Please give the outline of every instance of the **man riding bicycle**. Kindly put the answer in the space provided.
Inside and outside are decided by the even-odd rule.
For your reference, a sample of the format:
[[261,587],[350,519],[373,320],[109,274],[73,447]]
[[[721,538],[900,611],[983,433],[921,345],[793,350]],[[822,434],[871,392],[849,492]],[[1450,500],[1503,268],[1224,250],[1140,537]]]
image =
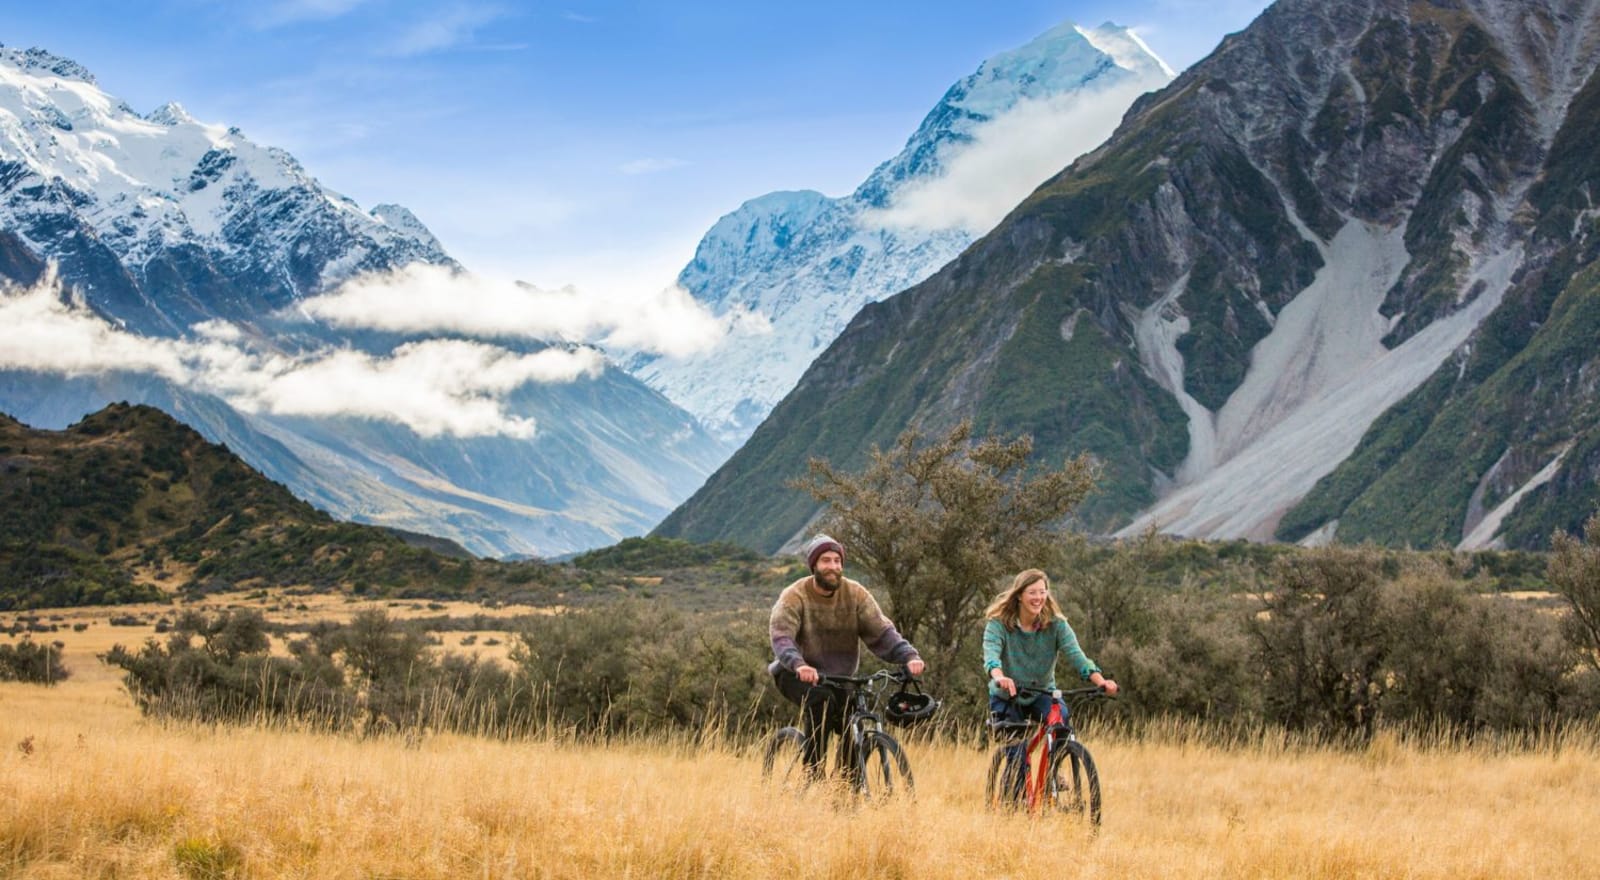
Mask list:
[[844,730],[848,708],[845,693],[833,688],[816,686],[821,675],[852,676],[858,671],[861,644],[885,661],[904,665],[911,675],[921,675],[925,665],[916,649],[899,633],[864,586],[843,576],[844,550],[839,541],[820,533],[807,544],[804,553],[811,574],[785,587],[772,609],[769,630],[775,660],[768,666],[778,690],[788,700],[802,707],[807,735],[803,759],[809,771],[819,776],[829,737]]

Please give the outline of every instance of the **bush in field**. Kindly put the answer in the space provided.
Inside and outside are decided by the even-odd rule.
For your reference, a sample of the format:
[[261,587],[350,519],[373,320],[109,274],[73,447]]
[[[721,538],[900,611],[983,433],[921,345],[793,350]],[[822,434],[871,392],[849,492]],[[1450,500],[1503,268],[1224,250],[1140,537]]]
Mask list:
[[384,719],[395,726],[408,727],[419,723],[416,694],[432,677],[432,664],[423,633],[395,622],[382,609],[368,609],[357,613],[348,625],[324,630],[312,636],[318,652],[329,657],[339,656],[360,690],[369,724]]
[[650,607],[634,600],[604,607],[531,620],[519,634],[510,656],[542,709],[555,724],[587,733],[608,733],[626,730],[696,729],[728,720],[765,729],[787,713],[787,707],[772,689],[765,665],[771,659],[764,621],[749,616],[705,615],[694,617]]
[[124,685],[145,714],[194,720],[243,722],[278,717],[314,719],[334,728],[346,724],[350,715],[350,703],[343,689],[343,674],[331,663],[305,663],[303,657],[285,658],[268,656],[264,620],[258,611],[224,612],[212,617],[190,611],[180,616],[164,643],[151,638],[135,653],[118,644],[101,656],[102,661],[125,670]]
[[69,677],[71,672],[61,663],[60,643],[36,643],[25,635],[16,645],[0,645],[0,681],[14,681],[52,685]]
[[1119,699],[1135,717],[1174,716],[1227,725],[1258,721],[1262,713],[1262,677],[1255,660],[1245,622],[1256,604],[1253,600],[1210,592],[1187,590],[1155,599],[1150,608],[1155,630],[1147,640],[1109,643],[1095,658],[1125,687]]
[[1384,719],[1414,725],[1431,725],[1468,733],[1484,729],[1533,729],[1571,714],[1577,698],[1570,672],[1578,661],[1570,645],[1560,639],[1558,623],[1529,604],[1475,592],[1431,561],[1423,561],[1385,587],[1382,612],[1386,633],[1385,670],[1381,707]]
[[1251,617],[1248,625],[1253,644],[1252,658],[1262,674],[1263,700],[1268,719],[1294,731],[1370,736],[1375,729],[1386,647],[1382,625],[1380,575],[1375,554],[1366,549],[1326,548],[1282,559],[1275,563],[1271,587],[1261,595],[1262,612]]
[[1558,531],[1553,538],[1553,554],[1548,566],[1548,575],[1552,584],[1568,603],[1571,612],[1567,624],[1568,637],[1583,651],[1584,660],[1592,672],[1600,673],[1600,513],[1586,521],[1582,540]]

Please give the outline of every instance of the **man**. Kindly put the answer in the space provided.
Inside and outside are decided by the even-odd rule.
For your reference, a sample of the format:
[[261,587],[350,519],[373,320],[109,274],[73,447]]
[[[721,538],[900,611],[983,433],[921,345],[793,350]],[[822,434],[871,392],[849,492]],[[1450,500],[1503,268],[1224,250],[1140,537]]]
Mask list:
[[843,693],[834,687],[815,687],[821,675],[854,676],[858,669],[861,643],[886,662],[904,665],[909,673],[920,676],[925,664],[914,647],[901,636],[865,587],[843,575],[844,549],[835,539],[820,533],[807,544],[804,553],[811,575],[793,582],[781,593],[771,612],[769,631],[775,659],[768,667],[782,696],[802,707],[807,740],[803,758],[812,772],[819,773],[831,734],[843,732],[848,710]]

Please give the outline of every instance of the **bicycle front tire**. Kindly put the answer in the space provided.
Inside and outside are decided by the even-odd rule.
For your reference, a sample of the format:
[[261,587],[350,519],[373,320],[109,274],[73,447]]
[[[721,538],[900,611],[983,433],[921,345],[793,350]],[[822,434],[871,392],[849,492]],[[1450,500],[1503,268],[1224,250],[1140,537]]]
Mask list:
[[857,757],[858,769],[855,782],[858,794],[865,798],[888,798],[898,795],[911,796],[914,784],[909,762],[897,741],[885,732],[872,730],[863,733],[860,752]]
[[986,779],[985,792],[985,803],[990,809],[997,810],[1017,809],[1022,805],[1024,788],[1023,776],[1026,765],[1022,752],[1023,746],[1019,743],[1004,743],[993,750]]
[[804,755],[808,737],[800,728],[790,726],[776,730],[768,741],[763,754],[762,773],[763,780],[777,785],[784,790],[802,791],[811,781],[814,773],[805,766]]
[[1054,809],[1086,819],[1095,827],[1100,826],[1102,815],[1101,790],[1098,772],[1090,751],[1081,742],[1070,741],[1057,745],[1052,754],[1049,781],[1050,789],[1048,802]]

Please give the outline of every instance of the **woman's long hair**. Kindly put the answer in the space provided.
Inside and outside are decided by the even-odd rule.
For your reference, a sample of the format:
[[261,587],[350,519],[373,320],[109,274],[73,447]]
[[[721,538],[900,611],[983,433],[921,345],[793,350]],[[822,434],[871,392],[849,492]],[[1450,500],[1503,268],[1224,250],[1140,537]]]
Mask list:
[[1044,581],[1047,590],[1045,602],[1041,609],[1037,623],[1041,626],[1048,624],[1057,617],[1061,616],[1061,612],[1049,590],[1050,584],[1048,577],[1041,569],[1027,569],[1018,574],[1009,588],[996,597],[986,609],[986,619],[998,619],[1006,628],[1015,629],[1019,626],[1021,594],[1035,582]]

